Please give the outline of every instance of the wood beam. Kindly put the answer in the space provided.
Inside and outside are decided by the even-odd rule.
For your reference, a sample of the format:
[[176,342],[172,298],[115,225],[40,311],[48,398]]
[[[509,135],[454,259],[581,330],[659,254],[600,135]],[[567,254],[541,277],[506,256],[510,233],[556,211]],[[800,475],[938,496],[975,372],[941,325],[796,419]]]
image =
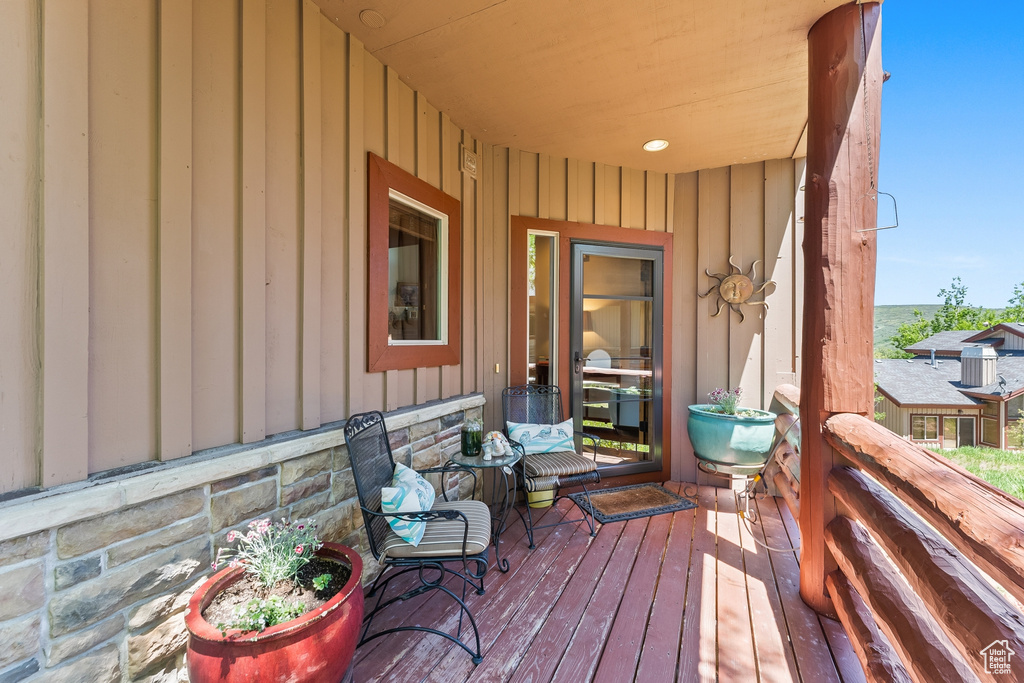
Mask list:
[[835,571],[826,578],[826,585],[841,622],[860,661],[866,678],[870,682],[910,683],[912,679],[889,640],[878,627],[870,610],[847,578],[840,571]]
[[1018,500],[1000,491],[942,457],[903,439],[868,418],[855,415],[838,415],[829,420],[826,427],[830,443],[892,491],[897,492],[901,500],[924,518],[960,551],[1020,601],[1024,602],[1024,541],[1021,530],[1024,526],[1024,505]]
[[[1024,652],[1024,617],[988,582],[980,576],[975,568],[944,538],[915,515],[896,497],[867,475],[857,470],[845,468],[835,468],[829,478],[830,489],[851,515],[867,528],[892,559],[975,672],[983,676],[987,667],[983,651],[996,640],[1005,641],[1009,648],[1017,652]],[[1011,658],[1010,665],[1014,679],[1024,680],[1024,658]]]
[[880,4],[844,5],[823,16],[809,31],[809,71],[808,142],[804,253],[805,275],[802,380],[800,412],[803,432],[801,475],[801,597],[816,611],[833,614],[824,581],[835,565],[823,541],[824,528],[837,513],[825,481],[836,457],[824,437],[824,422],[830,415],[842,412],[866,414],[873,410],[873,312],[876,234],[859,230],[875,227],[877,211],[874,183],[877,176],[881,91]]
[[785,471],[781,469],[773,476],[773,483],[783,498],[795,518],[799,518],[800,510],[799,491]]
[[928,611],[920,597],[916,595],[884,552],[873,540],[867,530],[846,517],[838,516],[830,523],[825,534],[827,543],[841,570],[870,608],[875,620],[899,654],[902,661],[916,681],[959,683],[976,680],[976,676]]

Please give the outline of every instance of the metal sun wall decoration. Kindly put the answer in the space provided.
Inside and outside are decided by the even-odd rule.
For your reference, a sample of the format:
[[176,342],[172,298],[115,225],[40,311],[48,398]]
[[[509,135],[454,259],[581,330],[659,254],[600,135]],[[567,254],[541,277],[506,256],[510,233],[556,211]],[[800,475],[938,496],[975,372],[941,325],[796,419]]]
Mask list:
[[756,290],[753,282],[756,266],[761,260],[754,261],[748,273],[744,274],[739,266],[735,264],[731,255],[728,260],[731,267],[731,273],[711,273],[707,268],[705,271],[708,277],[719,281],[703,294],[699,294],[699,298],[705,298],[713,292],[717,292],[719,299],[718,311],[711,317],[717,317],[726,306],[740,315],[741,324],[745,317],[740,305],[761,306],[766,312],[769,308],[767,302],[763,301],[752,302],[747,300],[754,294],[762,292],[770,285],[777,286],[774,280],[765,280]]

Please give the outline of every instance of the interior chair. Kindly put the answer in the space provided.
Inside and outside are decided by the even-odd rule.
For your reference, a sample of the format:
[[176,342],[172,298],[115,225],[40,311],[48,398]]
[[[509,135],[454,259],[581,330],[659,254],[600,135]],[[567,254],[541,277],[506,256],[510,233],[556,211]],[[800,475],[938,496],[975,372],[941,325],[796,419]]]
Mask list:
[[[506,434],[513,445],[523,456],[518,464],[520,482],[528,493],[554,490],[557,500],[569,496],[558,495],[559,488],[580,486],[585,494],[586,506],[569,497],[581,511],[583,517],[563,520],[554,524],[535,526],[531,508],[527,504],[525,515],[517,508],[527,530],[530,549],[535,548],[534,530],[583,521],[588,524],[592,536],[596,535],[587,485],[600,482],[596,459],[598,438],[578,431],[571,433],[564,449],[550,452],[535,452],[530,443],[522,443],[516,439],[510,424],[546,425],[553,428],[564,422],[559,387],[551,385],[519,385],[505,388],[502,393],[503,419]],[[584,441],[589,441],[592,453],[589,457],[576,451],[575,434],[581,434]]]
[[[359,500],[371,553],[384,568],[366,595],[372,597],[379,592],[376,603],[364,618],[364,626],[359,645],[387,634],[406,630],[421,631],[441,636],[457,644],[470,654],[475,665],[482,661],[479,633],[475,620],[466,602],[467,588],[472,587],[480,595],[484,594],[484,579],[488,566],[488,548],[491,538],[491,518],[489,508],[481,501],[449,501],[437,498],[429,511],[382,513],[382,488],[392,486],[395,464],[382,413],[374,411],[355,415],[348,420],[344,430]],[[429,591],[440,591],[453,599],[460,607],[458,629],[454,634],[419,625],[403,625],[370,633],[374,618],[394,603],[407,600]],[[422,540],[415,546],[401,538],[389,525],[389,519],[426,522]],[[391,581],[414,571],[416,582],[404,592],[385,599]],[[446,585],[452,575],[461,581],[461,596]],[[451,473],[451,468],[438,467],[417,471],[421,473]],[[473,638],[470,642],[463,638],[464,617],[468,622]]]

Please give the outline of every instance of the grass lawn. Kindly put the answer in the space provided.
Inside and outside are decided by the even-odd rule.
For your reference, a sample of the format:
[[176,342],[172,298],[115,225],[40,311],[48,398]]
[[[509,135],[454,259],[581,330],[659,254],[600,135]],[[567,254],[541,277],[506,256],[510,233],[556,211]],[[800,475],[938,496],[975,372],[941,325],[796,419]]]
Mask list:
[[1024,451],[1005,451],[982,447],[964,447],[951,451],[936,450],[941,454],[997,488],[1019,499],[1024,500]]

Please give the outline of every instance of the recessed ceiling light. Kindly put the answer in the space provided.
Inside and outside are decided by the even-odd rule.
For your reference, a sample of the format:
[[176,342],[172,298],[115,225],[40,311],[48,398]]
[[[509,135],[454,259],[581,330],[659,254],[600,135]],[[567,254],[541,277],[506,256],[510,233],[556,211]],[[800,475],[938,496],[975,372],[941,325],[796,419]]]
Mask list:
[[386,18],[379,12],[373,9],[364,9],[359,13],[359,18],[362,23],[369,28],[374,29],[382,28],[386,23]]
[[667,140],[661,139],[653,139],[643,143],[643,149],[651,152],[664,150],[668,147],[669,143]]

